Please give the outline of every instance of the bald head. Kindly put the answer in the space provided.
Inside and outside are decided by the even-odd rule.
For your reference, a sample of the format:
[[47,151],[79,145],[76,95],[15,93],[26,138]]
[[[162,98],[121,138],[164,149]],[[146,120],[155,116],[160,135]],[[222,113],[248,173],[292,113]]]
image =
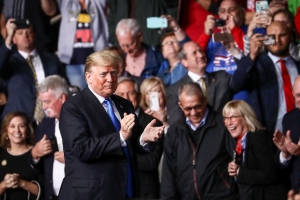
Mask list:
[[300,109],[300,75],[298,75],[295,79],[293,87],[293,95],[295,99],[295,102],[299,109]]
[[267,28],[267,34],[274,29],[287,30],[285,31],[290,32],[290,30],[286,24],[287,23],[285,23],[281,21],[273,21]]
[[292,38],[290,29],[288,28],[286,24],[280,21],[274,21],[268,26],[267,31],[267,35],[271,35],[274,36],[276,43],[272,45],[268,45],[267,48],[272,54],[278,57],[283,58],[289,55],[289,47]]

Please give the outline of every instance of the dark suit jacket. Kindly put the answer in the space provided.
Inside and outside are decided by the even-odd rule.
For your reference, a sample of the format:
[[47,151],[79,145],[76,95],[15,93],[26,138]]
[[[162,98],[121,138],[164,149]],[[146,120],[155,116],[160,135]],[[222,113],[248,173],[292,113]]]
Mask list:
[[[221,113],[223,108],[228,101],[232,100],[234,92],[231,88],[231,75],[230,75],[224,71],[216,71],[218,72],[206,73],[206,82],[208,94],[208,104],[212,107],[214,112]],[[168,121],[170,125],[175,122],[183,116],[183,112],[178,105],[178,91],[181,85],[185,84],[183,83],[193,82],[187,73],[183,78],[174,84],[168,87],[166,91],[167,95],[167,101]]]
[[[244,158],[243,162],[240,167],[238,176],[237,177],[237,181],[239,188],[241,196],[241,200],[265,200],[274,199],[281,200],[286,198],[286,192],[283,187],[279,183],[279,178],[278,173],[273,157],[274,148],[273,143],[265,131],[258,131],[256,132],[248,132],[246,136],[246,148],[244,154]],[[253,191],[253,196],[246,196],[242,189],[246,186],[251,187]]]
[[[35,81],[30,67],[24,58],[18,52],[14,52],[14,53],[10,50],[4,44],[0,46],[0,73],[3,78],[7,80],[8,84],[7,85],[8,99],[2,115],[2,119],[7,113],[14,111],[20,111],[24,112],[33,119],[35,105],[36,101],[37,93],[35,86]],[[41,59],[45,73],[45,77],[56,74],[62,75],[60,64],[58,59],[55,54],[51,54],[41,51],[37,51]]]
[[[140,187],[141,197],[150,199],[159,198],[159,191],[160,185],[159,180],[158,167],[163,151],[163,141],[164,137],[160,138],[158,142],[152,145],[153,149],[151,153],[150,154],[142,155],[138,155],[138,166],[140,182]],[[138,119],[142,129],[144,129],[148,124],[150,122],[154,119],[156,119],[151,116],[146,114],[140,108],[140,111],[138,115]],[[162,126],[161,122],[157,120],[155,126]]]
[[[60,200],[68,199],[72,200],[79,199],[77,200],[87,199],[91,200],[106,199],[125,199],[126,195],[127,173],[127,167],[126,156],[122,149],[120,139],[120,134],[116,130],[107,113],[99,101],[88,87],[80,93],[71,98],[63,104],[60,117],[60,129],[63,141],[65,160],[65,177],[63,181],[59,196]],[[137,172],[136,163],[136,153],[143,151],[139,144],[139,130],[137,122],[133,129],[131,137],[127,142],[133,166],[133,172]],[[116,95],[110,97],[115,104],[122,119],[124,112],[129,113],[134,113],[132,103]],[[135,175],[135,193],[134,197],[138,196],[138,179]]]
[[[265,53],[259,56],[254,63],[249,56],[249,55],[242,58],[237,64],[237,69],[234,74],[233,79],[233,87],[237,90],[247,90],[249,95],[248,98],[248,102],[253,108],[256,113],[259,120],[266,129],[270,136],[272,136],[275,130],[276,122],[278,114],[278,107],[281,102],[278,101],[279,92],[278,82],[274,65],[267,53]],[[295,62],[299,74],[300,71],[300,62]]]
[[[38,163],[33,165],[36,168],[43,172],[43,188],[44,200],[52,200],[52,195],[54,195],[53,190],[53,180],[52,182],[53,176],[53,166],[54,158],[53,153],[52,153],[43,157]],[[37,142],[41,140],[45,133],[47,137],[48,140],[50,136],[51,136],[55,135],[55,119],[53,118],[44,118],[42,122],[38,125],[37,124],[35,135],[35,141]]]
[[[283,180],[288,182],[288,186],[287,190],[292,189],[297,193],[299,192],[300,169],[300,157],[298,156],[292,156],[291,160],[289,162],[288,166],[284,167],[283,165],[280,165],[279,158],[279,151],[276,155],[276,161],[281,168],[282,169],[281,173],[283,174],[284,178]],[[300,112],[299,108],[297,108],[285,114],[282,124],[283,126],[283,133],[286,134],[287,130],[291,130],[290,135],[293,143],[297,144],[299,140],[300,132],[300,126],[299,122],[300,118]],[[285,180],[288,179],[290,180]]]

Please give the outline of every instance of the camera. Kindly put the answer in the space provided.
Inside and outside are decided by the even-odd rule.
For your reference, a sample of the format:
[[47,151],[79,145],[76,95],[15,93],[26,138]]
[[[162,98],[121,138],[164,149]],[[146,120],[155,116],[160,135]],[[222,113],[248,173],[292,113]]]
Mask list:
[[29,28],[30,24],[29,20],[27,19],[19,19],[11,22],[15,24],[16,24],[17,29],[24,29]]
[[265,40],[262,42],[266,45],[271,45],[275,44],[275,37],[272,35],[265,35],[264,38],[265,36]]
[[215,23],[217,27],[225,26],[226,25],[226,21],[224,19],[218,18],[219,19],[215,19]]

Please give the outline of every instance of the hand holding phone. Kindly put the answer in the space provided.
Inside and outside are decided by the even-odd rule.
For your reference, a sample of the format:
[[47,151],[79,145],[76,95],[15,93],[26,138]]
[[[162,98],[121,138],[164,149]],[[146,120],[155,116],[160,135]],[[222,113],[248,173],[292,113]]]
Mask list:
[[166,28],[168,27],[168,23],[167,18],[157,17],[148,17],[147,20],[147,28],[152,29],[162,28]]
[[212,36],[213,43],[214,42],[224,42],[229,43],[234,41],[232,36],[231,33],[214,33]]
[[159,103],[159,99],[158,92],[150,92],[148,93],[149,99],[149,105],[150,103],[149,107],[151,111],[159,111],[160,108]]
[[48,137],[50,138],[49,139],[51,144],[52,152],[54,153],[58,151],[59,151],[56,137],[54,136],[56,135],[52,135]]

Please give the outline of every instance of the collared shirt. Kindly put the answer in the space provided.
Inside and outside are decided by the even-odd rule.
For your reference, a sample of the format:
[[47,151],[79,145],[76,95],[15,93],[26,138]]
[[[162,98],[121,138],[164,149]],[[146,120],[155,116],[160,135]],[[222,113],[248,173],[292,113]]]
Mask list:
[[[279,93],[278,102],[279,102],[278,109],[278,113],[276,125],[275,130],[279,130],[282,131],[282,120],[285,113],[287,112],[286,107],[286,103],[284,94],[283,83],[281,72],[281,65],[279,61],[281,58],[278,57],[274,55],[269,52],[268,55],[274,64],[279,88],[278,95]],[[285,65],[287,69],[291,80],[291,83],[293,86],[294,82],[294,81],[298,74],[298,71],[296,66],[293,60],[290,56],[288,56],[282,59],[285,61]]]
[[140,112],[140,108],[138,107],[135,111],[136,116],[139,116]]
[[[105,98],[101,96],[96,93],[88,86],[92,93],[94,94],[101,104],[106,111],[107,113],[107,108],[105,104],[103,104],[103,103],[105,99]],[[113,108],[114,113],[119,121],[121,121],[121,117],[113,101],[111,100]],[[120,136],[120,140],[121,144],[122,147],[127,146],[126,142],[123,137],[121,133],[119,131]]]
[[246,132],[242,138],[241,141],[242,151],[243,149],[242,153],[243,151],[243,161],[245,157],[245,151],[244,151],[246,148],[247,137],[246,136],[248,132]]
[[[54,159],[53,166],[52,181],[53,179],[53,187],[55,195],[58,196],[59,192],[63,179],[65,175],[64,171],[65,165],[65,164],[58,161]],[[55,119],[55,136],[56,138],[59,151],[63,151],[63,144],[61,135],[59,127],[59,120],[57,119]]]
[[32,63],[35,69],[36,77],[37,75],[37,81],[39,85],[45,78],[45,74],[42,63],[40,57],[35,49],[33,51],[29,53],[29,54],[23,51],[18,51],[25,60],[26,60],[29,55],[33,56],[32,57]]
[[204,74],[201,76],[193,72],[189,71],[188,72],[189,77],[193,80],[191,81],[198,83],[202,89],[202,82],[199,81],[200,78],[206,78],[206,75]]
[[131,75],[139,77],[144,69],[146,62],[146,52],[147,51],[143,50],[142,54],[137,57],[132,57],[128,55],[126,55],[126,71],[128,71]]
[[188,117],[186,117],[186,124],[194,131],[195,131],[200,128],[206,124],[206,121],[209,111],[206,107],[206,109],[205,113],[201,121],[197,127],[195,127],[191,121],[190,121]]

